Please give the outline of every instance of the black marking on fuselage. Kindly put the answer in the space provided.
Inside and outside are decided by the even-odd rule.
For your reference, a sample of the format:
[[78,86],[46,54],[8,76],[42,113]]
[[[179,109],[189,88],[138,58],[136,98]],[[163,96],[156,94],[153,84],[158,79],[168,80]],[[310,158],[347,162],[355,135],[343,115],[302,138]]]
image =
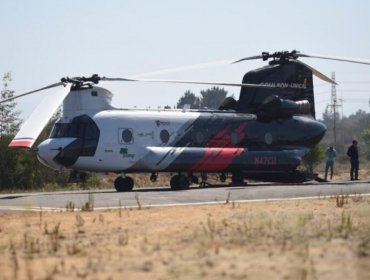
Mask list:
[[165,159],[165,157],[166,159],[168,155],[172,153],[173,155],[174,149],[170,149],[156,164],[156,166],[159,166]]
[[[245,124],[241,132],[243,139],[237,139],[237,143],[230,143],[234,147],[243,147],[252,150],[280,150],[284,147],[288,146],[297,147],[313,147],[321,140],[326,130],[325,126],[314,119],[302,116],[294,116],[290,118],[285,118],[269,121],[261,121],[251,114],[220,113],[216,114],[202,114],[194,121],[190,129],[170,145],[177,147],[189,146],[190,147],[205,147],[213,137],[230,125],[232,126],[227,132],[227,137],[232,137],[232,135],[240,125]],[[197,132],[205,139],[197,139]],[[271,136],[271,142],[267,139]]]

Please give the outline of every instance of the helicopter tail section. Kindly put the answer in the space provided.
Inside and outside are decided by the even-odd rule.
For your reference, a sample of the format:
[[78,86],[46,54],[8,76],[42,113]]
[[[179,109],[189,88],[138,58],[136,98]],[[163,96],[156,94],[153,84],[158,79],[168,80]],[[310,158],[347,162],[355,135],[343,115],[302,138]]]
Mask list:
[[309,113],[315,118],[314,94],[313,85],[312,70],[304,64],[291,61],[280,62],[272,61],[269,65],[246,73],[243,78],[243,83],[251,83],[274,86],[279,88],[248,88],[242,87],[241,90],[239,99],[236,105],[236,111],[248,113],[258,113],[260,108],[264,104],[266,99],[274,95],[281,99],[285,100],[300,101],[305,100],[309,102],[310,106]]

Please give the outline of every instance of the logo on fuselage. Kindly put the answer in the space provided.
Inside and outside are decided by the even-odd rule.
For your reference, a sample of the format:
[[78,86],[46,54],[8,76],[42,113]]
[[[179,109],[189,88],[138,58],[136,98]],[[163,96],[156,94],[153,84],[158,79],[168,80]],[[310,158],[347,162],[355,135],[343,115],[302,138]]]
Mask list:
[[162,126],[166,126],[170,125],[170,122],[168,121],[164,121],[156,120],[155,122],[158,127],[162,125]]
[[125,158],[132,158],[132,160],[135,156],[135,154],[131,154],[128,152],[128,148],[121,148],[120,150],[120,154],[122,154],[122,157]]
[[307,82],[305,79],[303,83],[285,82],[269,82],[259,83],[262,85],[277,87],[284,88],[303,89],[306,89],[307,87]]

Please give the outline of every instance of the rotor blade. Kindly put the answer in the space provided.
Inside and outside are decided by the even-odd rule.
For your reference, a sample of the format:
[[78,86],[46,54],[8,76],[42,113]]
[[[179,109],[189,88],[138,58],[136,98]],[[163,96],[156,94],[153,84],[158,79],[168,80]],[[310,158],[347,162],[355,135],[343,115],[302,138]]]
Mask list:
[[276,88],[278,87],[267,85],[258,84],[242,83],[236,83],[222,82],[202,81],[195,81],[175,80],[158,80],[147,79],[143,80],[138,80],[141,82],[150,82],[169,83],[187,84],[191,84],[210,85],[229,86],[243,87],[260,88]]
[[0,103],[0,104],[5,102],[19,98],[34,93],[44,90],[52,88],[59,86],[64,85],[62,82],[58,82],[39,89],[28,92],[21,94],[5,99],[1,100]]
[[300,57],[304,57],[315,58],[331,60],[347,62],[354,63],[369,65],[370,65],[370,60],[354,58],[335,57],[329,56],[312,54],[308,54],[297,52],[297,56]]
[[252,56],[240,59],[232,62],[232,64],[238,63],[243,61],[250,60],[260,59],[264,57],[262,55],[258,55],[256,56]]
[[279,86],[265,85],[261,84],[239,83],[222,82],[200,81],[178,80],[172,80],[150,79],[138,79],[116,78],[112,78],[102,77],[101,81],[116,81],[137,82],[145,82],[166,83],[187,84],[212,85],[225,86],[247,87],[254,88],[280,88]]
[[50,93],[43,99],[32,113],[30,117],[22,124],[20,130],[12,141],[9,145],[9,147],[14,148],[30,148],[34,143],[43,129],[47,124],[54,113],[63,101],[68,94],[70,87],[67,87],[56,92]]
[[210,68],[227,65],[231,64],[236,59],[224,59],[226,60],[214,61],[208,62],[190,65],[182,66],[174,68],[170,68],[144,73],[142,73],[130,76],[130,78],[136,79],[137,78],[149,76],[161,75],[166,74],[172,73],[183,72],[193,70],[208,68]]
[[136,79],[122,78],[115,78],[101,77],[100,81],[118,81],[133,82],[137,82],[140,80]]
[[337,85],[336,81],[332,79],[320,72],[314,68],[303,62],[298,60],[293,60],[291,61],[302,65],[303,65],[311,70],[314,75],[319,78],[323,80],[324,81],[329,82],[329,83]]

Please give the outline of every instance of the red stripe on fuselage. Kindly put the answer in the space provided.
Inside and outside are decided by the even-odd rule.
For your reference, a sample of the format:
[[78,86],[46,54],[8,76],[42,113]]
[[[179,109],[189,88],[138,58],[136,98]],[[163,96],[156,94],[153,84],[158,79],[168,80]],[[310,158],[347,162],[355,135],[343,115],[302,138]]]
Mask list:
[[246,126],[246,123],[241,123],[235,130],[230,133],[231,125],[232,124],[228,124],[223,130],[218,133],[212,138],[208,141],[207,147],[235,147],[235,142],[234,144],[230,134],[234,132],[237,136],[236,142],[239,142],[243,139],[245,135],[244,130]]
[[207,145],[207,147],[226,147],[230,146],[231,142],[231,138],[228,134],[229,130],[230,132],[231,124],[228,124],[225,128],[225,129],[216,134],[213,138],[210,139]]
[[244,130],[247,124],[245,123],[241,123],[237,129],[235,131],[238,136],[238,139],[239,141],[244,138],[245,135]]
[[190,172],[221,172],[227,169],[232,162],[234,158],[240,156],[244,152],[244,148],[205,148],[205,154],[201,160],[190,169]]

